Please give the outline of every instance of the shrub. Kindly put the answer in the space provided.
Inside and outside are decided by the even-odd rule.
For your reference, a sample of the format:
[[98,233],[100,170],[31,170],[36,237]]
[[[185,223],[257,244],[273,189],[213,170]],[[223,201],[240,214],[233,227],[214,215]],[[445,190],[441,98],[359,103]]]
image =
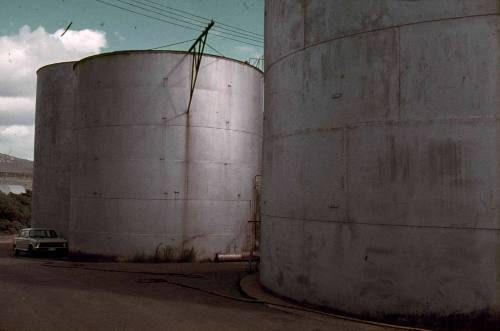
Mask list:
[[192,262],[196,261],[197,253],[193,247],[189,248],[175,248],[168,245],[163,247],[163,244],[159,244],[156,249],[154,255],[148,255],[143,252],[138,252],[128,261],[132,262],[143,263],[183,263]]
[[31,220],[31,191],[26,192],[28,193],[18,195],[12,194],[5,194],[0,191],[0,231],[5,232],[15,232],[21,228],[30,226]]

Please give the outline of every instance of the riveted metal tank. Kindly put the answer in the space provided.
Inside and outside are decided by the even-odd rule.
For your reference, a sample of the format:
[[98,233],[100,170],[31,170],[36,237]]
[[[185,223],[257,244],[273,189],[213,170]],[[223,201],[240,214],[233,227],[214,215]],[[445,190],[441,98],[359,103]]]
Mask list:
[[337,0],[333,1],[266,0],[266,71],[263,164],[261,282],[269,289],[281,295],[344,312],[373,318],[402,317],[413,319],[463,318],[468,321],[498,318],[500,311],[500,194],[499,157],[500,65],[499,4],[498,0],[455,1]]
[[263,80],[261,71],[241,62],[207,55],[203,57],[190,111],[186,113],[190,92],[192,56],[184,52],[146,51],[135,51],[104,54],[84,59],[75,65],[77,79],[74,130],[75,150],[72,174],[70,238],[71,250],[108,255],[131,256],[138,254],[153,255],[157,247],[170,247],[174,249],[194,249],[199,259],[214,258],[216,253],[238,253],[248,249],[250,235],[249,226],[252,216],[254,177],[260,174],[260,158],[262,138]]
[[70,196],[72,129],[74,94],[74,81],[73,62],[51,64],[41,68],[37,71],[37,86],[35,124],[35,141],[34,164],[32,208],[32,226],[48,227],[56,230],[61,236],[67,236],[70,213]]

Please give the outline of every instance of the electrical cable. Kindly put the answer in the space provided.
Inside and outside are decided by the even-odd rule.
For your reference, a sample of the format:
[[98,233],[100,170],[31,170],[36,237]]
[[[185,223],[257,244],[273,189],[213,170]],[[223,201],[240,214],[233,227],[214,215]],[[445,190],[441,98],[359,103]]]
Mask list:
[[[424,329],[400,326],[358,319],[340,315],[327,313],[309,308],[271,302],[264,300],[249,298],[237,297],[210,290],[173,281],[162,278],[149,278],[147,279],[140,279],[136,280],[137,283],[148,284],[166,283],[166,284],[189,289],[214,296],[220,297],[229,300],[252,304],[261,304],[287,309],[311,313],[328,317],[346,320],[363,324],[402,330],[428,331]],[[160,276],[170,276],[186,278],[204,278],[204,276],[196,274],[178,273],[145,272],[141,271],[128,271],[124,270],[108,269],[89,267],[82,265],[64,266],[46,262],[41,264],[41,266],[47,267],[67,269],[79,269],[91,271],[122,273],[141,274]]]
[[[200,19],[210,21],[211,19],[191,13],[183,10],[174,8],[151,0],[143,0],[160,6],[164,8],[170,9],[170,10],[186,14]],[[237,30],[253,35],[257,37],[263,38],[263,35],[235,26],[223,23],[219,21],[214,21],[220,25]]]
[[85,265],[60,265],[49,262],[41,263],[41,266],[46,267],[64,269],[79,269],[91,271],[107,272],[114,273],[140,274],[155,276],[167,276],[187,278],[205,278],[204,276],[197,274],[180,273],[162,272],[150,272],[130,270],[123,270],[109,269],[101,268],[89,267]]
[[[123,4],[126,4],[132,7],[134,7],[142,10],[148,13],[154,14],[186,24],[190,24],[194,26],[196,26],[200,28],[205,28],[205,26],[200,24],[187,21],[175,17],[170,15],[166,15],[151,9],[143,7],[133,3],[123,0],[115,0]],[[228,32],[216,31],[218,33],[214,34],[220,36],[223,34],[253,42],[259,43],[263,43],[263,40],[256,39],[255,37],[248,37]],[[216,27],[213,28],[216,29]]]
[[189,27],[179,24],[171,22],[152,16],[148,15],[126,8],[101,0],[94,0],[96,1],[104,4],[110,6],[120,9],[146,17],[163,22],[169,24],[188,29],[195,31],[200,31],[197,29]]
[[225,57],[224,54],[223,54],[213,47],[207,42],[205,42],[208,47],[214,51],[219,55],[223,57]]
[[239,40],[225,36],[224,36],[209,32],[209,35],[213,36],[230,40],[245,44],[253,46],[260,48],[263,48],[263,45],[259,45],[252,43]]
[[198,40],[195,38],[193,39],[191,39],[183,41],[170,44],[165,45],[152,48],[148,49],[150,50],[154,50],[158,49],[172,46],[185,43],[192,41]]
[[[103,4],[123,10],[145,17],[152,19],[169,24],[180,27],[188,29],[199,32],[199,30],[197,29],[180,24],[176,23],[163,19],[149,15],[120,6],[101,0],[94,0],[96,1]],[[218,34],[210,33],[210,35],[217,37],[222,38],[249,45],[261,48],[264,46],[232,38]]]
[[206,27],[204,26],[196,23],[190,22],[167,15],[162,14],[148,8],[143,7],[133,3],[123,0],[114,0],[122,4],[137,8],[150,13],[155,14],[171,19],[178,21],[182,23],[188,24],[202,28]]
[[425,331],[429,331],[425,329],[401,326],[378,322],[364,320],[340,315],[328,313],[304,307],[270,302],[265,300],[237,297],[189,285],[161,278],[155,278],[151,279],[142,279],[136,280],[136,282],[146,284],[166,283],[166,284],[188,289],[234,301],[253,304],[260,304],[304,312],[311,313],[323,316],[345,320],[358,323],[394,329],[400,330]]
[[[211,20],[207,18],[199,19],[195,16],[191,14],[195,18],[184,15],[179,14],[173,10],[165,9],[149,4],[150,3],[156,4],[161,6],[162,4],[149,0],[138,0],[142,4],[160,11],[169,13],[183,18],[197,22],[203,24],[208,24]],[[223,24],[217,21],[218,25],[214,26],[214,31],[225,30],[220,33],[226,33],[240,37],[244,38],[248,38],[255,41],[260,42],[265,41],[261,35],[246,33],[248,32],[240,32],[236,30],[222,26],[217,26]],[[227,30],[229,32],[223,32]],[[177,18],[173,18],[177,20]]]

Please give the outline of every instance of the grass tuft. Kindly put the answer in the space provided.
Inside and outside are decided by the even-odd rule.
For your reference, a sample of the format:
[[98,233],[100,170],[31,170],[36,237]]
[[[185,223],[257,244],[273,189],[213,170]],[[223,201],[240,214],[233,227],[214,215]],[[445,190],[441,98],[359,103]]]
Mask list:
[[187,248],[175,248],[168,245],[163,247],[163,244],[159,244],[156,248],[154,255],[148,255],[143,252],[138,252],[128,260],[129,262],[144,263],[185,263],[192,262],[196,261],[197,251],[193,247]]

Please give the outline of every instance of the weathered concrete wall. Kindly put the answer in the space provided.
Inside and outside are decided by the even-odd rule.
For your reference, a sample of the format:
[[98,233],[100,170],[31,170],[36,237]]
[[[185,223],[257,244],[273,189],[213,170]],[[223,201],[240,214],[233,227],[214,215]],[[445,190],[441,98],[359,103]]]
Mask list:
[[266,0],[266,74],[264,127],[261,278],[264,285],[281,295],[354,314],[376,317],[392,315],[419,316],[482,315],[500,315],[500,240],[499,187],[500,35],[499,1],[493,0],[384,1],[380,0],[296,1]]
[[64,62],[42,67],[37,73],[37,87],[35,125],[35,143],[33,181],[32,214],[32,227],[41,226],[55,229],[61,236],[67,236],[70,212],[70,194],[72,135],[72,129],[74,94],[74,81],[73,62]]
[[236,61],[208,56],[203,58],[189,117],[186,113],[188,103],[192,57],[184,53],[162,52],[123,52],[92,57],[81,61],[76,65],[77,85],[76,111],[74,125],[75,154],[72,175],[71,249],[91,253],[131,256],[137,253],[153,254],[158,244],[196,249],[199,258],[213,258],[217,252],[240,252],[247,249],[253,192],[253,178],[260,173],[260,160],[262,137],[263,80],[262,73],[254,68]]

